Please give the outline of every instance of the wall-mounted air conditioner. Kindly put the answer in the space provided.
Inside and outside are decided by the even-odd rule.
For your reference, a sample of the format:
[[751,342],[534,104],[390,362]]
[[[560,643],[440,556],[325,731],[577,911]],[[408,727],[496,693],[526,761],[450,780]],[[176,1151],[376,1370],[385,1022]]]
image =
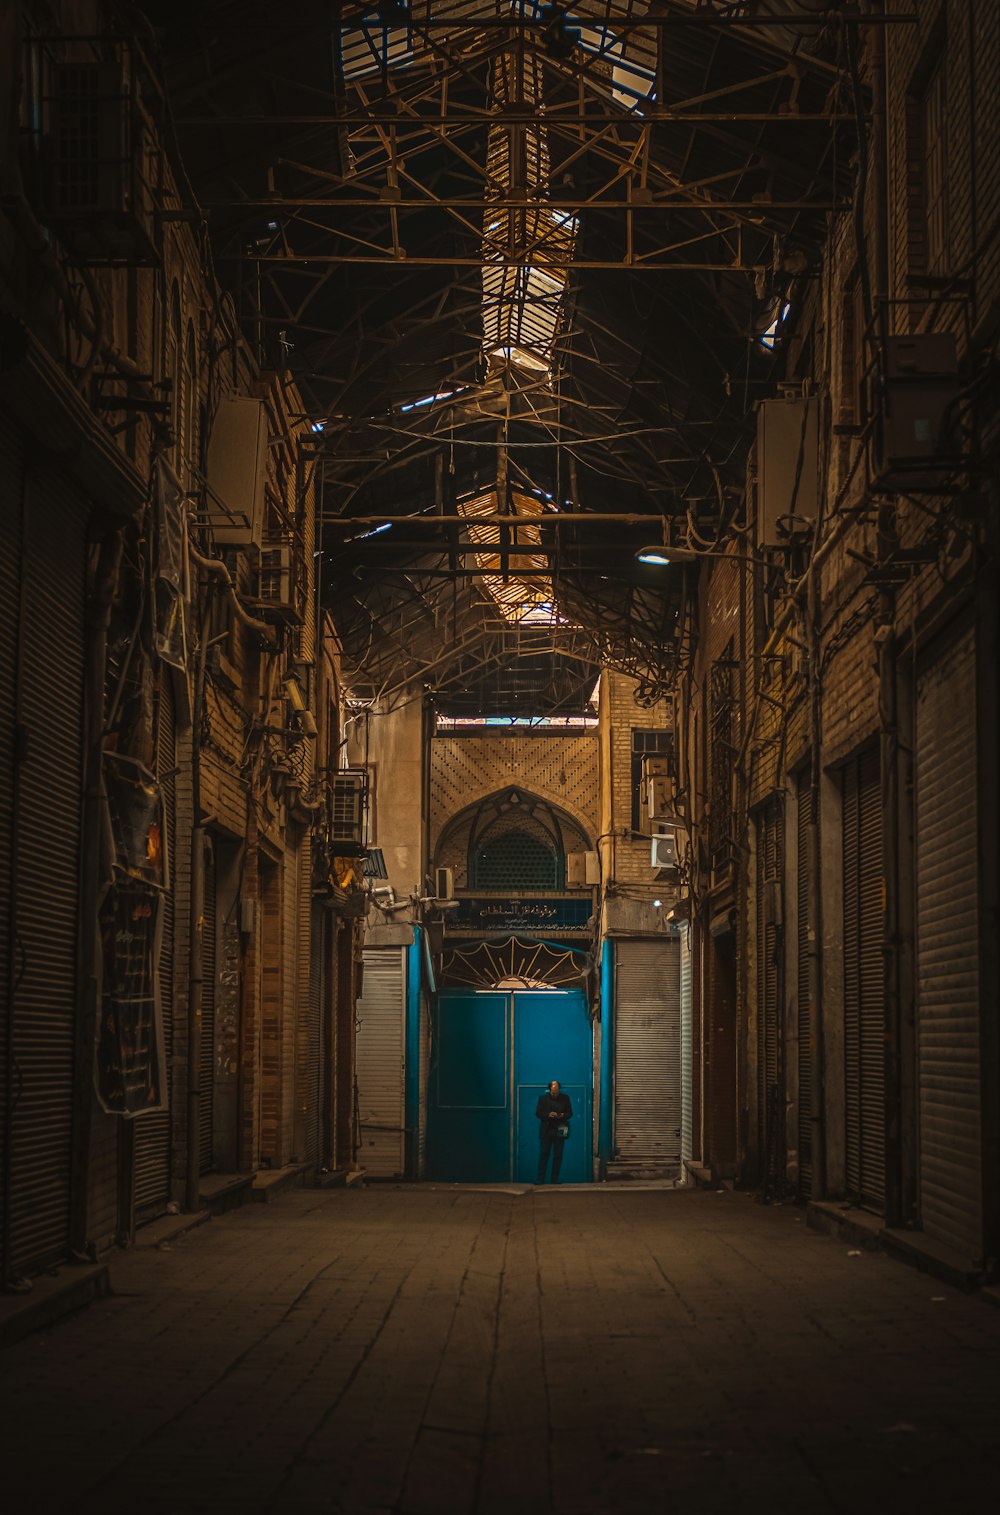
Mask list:
[[156,213],[161,187],[160,156],[146,118],[139,106],[127,48],[109,42],[109,57],[54,62],[51,67],[49,93],[40,101],[47,127],[43,141],[45,168],[41,219],[55,227],[82,263],[106,266],[154,266],[158,261]]
[[577,887],[596,886],[600,884],[600,865],[599,854],[594,850],[566,854],[566,882],[568,887]]
[[262,548],[256,572],[256,588],[255,599],[263,605],[278,608],[293,609],[293,564],[291,547],[287,544]]
[[892,482],[898,487],[933,488],[943,473],[955,467],[958,449],[950,434],[953,426],[955,406],[959,396],[958,358],[954,332],[928,332],[909,336],[897,335],[887,338],[885,370],[885,396],[875,441],[881,482]]
[[207,515],[216,545],[244,547],[262,544],[268,435],[264,402],[251,397],[231,395],[221,400],[212,425],[207,458]]
[[454,873],[451,867],[436,867],[435,872],[434,892],[436,900],[451,900],[454,896]]
[[762,400],[757,409],[757,546],[769,548],[785,547],[815,521],[819,489],[818,418],[818,399],[815,395]]
[[677,866],[677,854],[676,831],[670,830],[652,838],[651,845],[651,867],[656,870],[670,869]]
[[360,772],[343,772],[334,776],[331,785],[330,821],[331,827],[331,846],[335,849],[340,845],[357,849],[363,842],[367,774]]

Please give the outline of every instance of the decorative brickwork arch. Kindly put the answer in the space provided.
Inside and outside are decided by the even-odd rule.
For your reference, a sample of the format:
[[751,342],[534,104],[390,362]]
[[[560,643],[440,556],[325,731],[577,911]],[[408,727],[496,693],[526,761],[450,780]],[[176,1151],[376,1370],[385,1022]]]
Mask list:
[[590,850],[592,844],[587,833],[574,818],[548,800],[512,784],[461,810],[444,826],[435,851],[434,866],[452,868],[456,888],[495,890],[562,890],[566,884],[566,853]]

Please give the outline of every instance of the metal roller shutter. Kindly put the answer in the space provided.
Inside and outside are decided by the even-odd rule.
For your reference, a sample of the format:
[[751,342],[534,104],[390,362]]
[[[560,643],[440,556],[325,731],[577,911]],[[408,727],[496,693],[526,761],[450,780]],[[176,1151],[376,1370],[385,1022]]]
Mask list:
[[22,966],[13,1007],[13,1060],[17,1096],[12,1113],[10,1168],[10,1264],[14,1272],[34,1271],[66,1255],[68,1244],[77,967],[79,843],[82,798],[82,694],[83,690],[86,502],[61,475],[48,469],[29,475],[25,533],[23,647],[20,716],[25,735],[18,804],[18,857],[15,882],[17,951]]
[[690,933],[689,928],[684,927],[680,937],[680,993],[681,1121],[681,1161],[686,1162],[692,1160],[693,1140],[693,970]]
[[158,987],[164,1030],[167,1108],[138,1117],[136,1121],[134,1167],[134,1204],[139,1219],[148,1218],[170,1200],[171,1138],[170,1073],[173,1045],[173,1021],[175,926],[176,810],[175,794],[176,736],[173,689],[167,670],[161,668],[157,712],[156,741],[156,765],[158,774],[171,776],[161,778],[165,815],[165,825],[170,882],[161,904],[163,927],[158,973]]
[[778,1123],[780,1119],[779,1080],[779,1016],[781,932],[784,846],[782,810],[773,801],[758,815],[756,880],[757,884],[757,977],[758,1129],[762,1167],[769,1172],[777,1172]]
[[846,1168],[848,1194],[881,1212],[885,1203],[885,1037],[882,946],[882,865],[881,798],[878,750],[872,750],[855,759],[842,772],[844,1013],[845,1017]]
[[302,1160],[315,1164],[319,1159],[319,1141],[320,1079],[324,996],[326,992],[327,942],[327,927],[324,917],[328,914],[319,903],[310,903],[307,879],[300,868],[300,881],[303,885],[300,908],[310,912],[310,916],[308,1017],[304,1042],[303,1089],[299,1102],[303,1113],[303,1135]]
[[968,1261],[979,1262],[982,1252],[981,1095],[979,985],[977,762],[975,640],[972,628],[918,670],[915,741],[919,1148],[919,1199],[921,1222],[926,1233],[959,1250]]
[[640,1170],[678,1171],[680,1160],[681,1097],[681,1057],[679,941],[675,939],[619,941],[617,948],[615,1028],[615,1145],[617,1162]]
[[214,1165],[213,1124],[215,1050],[215,1010],[217,954],[217,886],[214,850],[210,845],[206,848],[204,890],[202,1021],[199,1048],[199,1171],[203,1174],[212,1171]]
[[808,1197],[812,1191],[811,1129],[813,1083],[810,1002],[809,906],[810,890],[809,855],[809,828],[812,821],[813,797],[811,786],[806,776],[798,784],[797,859],[797,931],[796,984],[798,1096],[797,1124],[798,1128],[799,1186],[801,1195]]
[[404,1172],[404,1092],[405,948],[367,948],[363,955],[363,993],[357,1007],[356,1061],[360,1134],[359,1161],[372,1176],[395,1177]]
[[[0,412],[0,492],[6,504],[0,515],[0,709],[8,718],[0,719],[0,982],[6,995],[12,961],[16,961],[16,940],[11,929],[13,846],[15,791],[14,769],[21,546],[22,448],[17,429]],[[9,1155],[4,1148],[6,1133],[6,1106],[9,1071],[6,1060],[6,1037],[0,1034],[0,1175],[6,1176]],[[6,1193],[6,1181],[0,1184],[0,1224]]]

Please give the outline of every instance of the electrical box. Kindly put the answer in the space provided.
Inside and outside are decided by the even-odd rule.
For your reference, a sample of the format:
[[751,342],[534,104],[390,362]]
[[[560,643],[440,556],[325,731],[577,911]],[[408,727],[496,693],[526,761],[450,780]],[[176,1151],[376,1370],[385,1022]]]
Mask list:
[[818,399],[815,395],[762,400],[757,409],[757,546],[767,548],[786,547],[815,522],[819,492]]
[[599,856],[596,850],[566,854],[566,882],[569,887],[594,886],[600,884],[600,867]]
[[207,455],[207,507],[208,519],[216,545],[245,547],[262,545],[268,436],[264,402],[251,397],[231,395],[221,401],[212,426]]
[[671,869],[677,867],[677,856],[676,833],[670,830],[652,838],[651,847],[651,867],[656,870]]
[[451,867],[437,867],[435,871],[435,898],[439,900],[450,900],[454,898],[454,873]]
[[886,344],[885,391],[878,442],[879,481],[901,487],[934,487],[944,470],[954,466],[959,451],[950,434],[949,418],[959,394],[958,360],[955,334],[948,331],[889,337]]
[[669,775],[650,777],[647,787],[647,804],[649,817],[651,821],[673,814],[675,799],[675,786],[673,778]]

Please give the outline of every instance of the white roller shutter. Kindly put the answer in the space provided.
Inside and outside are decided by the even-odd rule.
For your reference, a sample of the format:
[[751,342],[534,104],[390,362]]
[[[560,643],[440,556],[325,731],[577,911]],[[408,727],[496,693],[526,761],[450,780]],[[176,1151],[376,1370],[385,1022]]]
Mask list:
[[689,927],[683,927],[680,938],[680,1038],[681,1110],[681,1162],[691,1161],[693,1145],[693,970],[690,931]]
[[359,1163],[374,1177],[394,1177],[404,1174],[405,949],[400,947],[368,948],[363,953],[363,993],[357,1007],[358,1024],[356,1058],[360,1136]]
[[679,1172],[681,1113],[681,1054],[679,941],[675,939],[619,941],[617,948],[615,1032],[615,1143],[617,1164],[632,1171],[666,1174]]
[[926,1233],[961,1252],[968,1261],[979,1261],[982,1249],[978,884],[975,644],[971,629],[918,671],[915,744],[918,1015],[919,1179],[921,1222]]

